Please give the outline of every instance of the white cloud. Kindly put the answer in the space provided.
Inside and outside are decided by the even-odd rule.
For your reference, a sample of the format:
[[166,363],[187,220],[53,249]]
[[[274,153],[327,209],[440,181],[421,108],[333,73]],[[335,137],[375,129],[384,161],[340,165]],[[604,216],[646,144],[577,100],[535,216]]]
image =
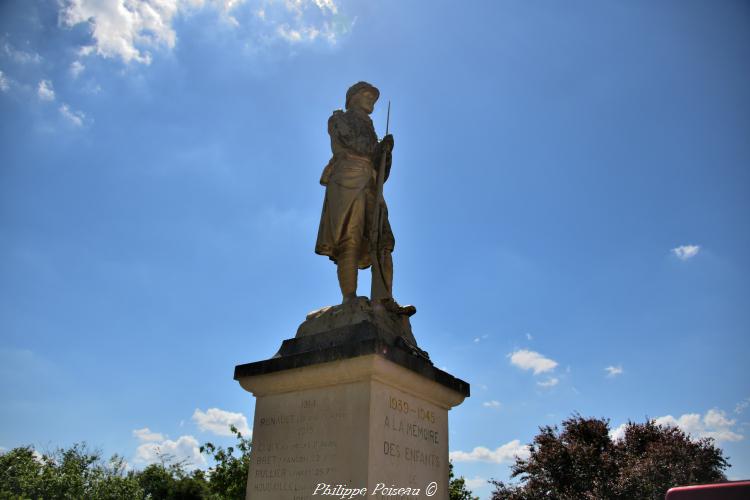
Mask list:
[[83,71],[86,67],[79,61],[77,60],[72,63],[71,64],[69,70],[73,78],[77,78]]
[[323,11],[327,9],[333,14],[337,14],[337,7],[333,0],[314,0],[314,2],[319,9]]
[[159,433],[155,433],[151,431],[147,426],[145,428],[133,430],[133,436],[142,441],[150,442],[151,441],[163,441],[164,439],[163,435]]
[[735,414],[739,414],[741,413],[750,406],[750,398],[746,398],[735,406],[734,412]]
[[725,412],[717,409],[710,409],[706,414],[703,419],[706,426],[710,428],[716,428],[729,427],[733,426],[737,421],[732,419],[727,418]]
[[158,441],[148,441],[138,446],[134,461],[140,464],[147,465],[153,463],[159,463],[170,458],[179,461],[184,461],[185,465],[193,468],[206,465],[206,461],[204,457],[200,452],[200,448],[197,440],[192,435],[184,435],[175,440],[165,439]]
[[286,24],[282,24],[277,27],[277,34],[283,39],[290,43],[307,42],[315,41],[321,33],[320,30],[312,26],[303,26],[295,29]]
[[603,369],[607,372],[607,377],[614,377],[622,374],[624,369],[620,366],[607,366],[607,367]]
[[[70,27],[85,23],[89,24],[93,43],[80,48],[81,55],[95,54],[107,58],[118,58],[127,63],[135,62],[148,65],[152,60],[151,49],[172,50],[178,39],[173,22],[180,16],[205,7],[214,8],[225,22],[236,28],[240,28],[240,21],[233,15],[247,0],[65,0],[59,14],[61,24]],[[335,0],[285,0],[282,7],[281,2],[263,2],[260,7],[255,7],[257,26],[247,27],[259,39],[268,39],[265,29],[270,29],[274,36],[292,44],[314,41],[320,39],[335,43],[339,34],[347,32],[353,25],[340,16]]]
[[324,40],[331,44],[335,44],[339,36],[349,31],[354,23],[349,21],[346,17],[339,14],[339,10],[334,0],[284,0],[285,12],[281,13],[278,9],[272,9],[270,3],[256,13],[257,17],[267,25],[274,27],[276,36],[290,44],[311,43],[317,40]]
[[536,383],[540,386],[547,388],[555,386],[559,383],[559,379],[555,377],[550,377],[545,381]]
[[733,429],[737,420],[727,418],[725,411],[714,409],[710,409],[702,416],[696,413],[688,414],[684,414],[678,418],[668,415],[656,418],[655,421],[657,425],[678,427],[693,438],[713,438],[718,442],[739,441],[745,438],[743,435],[736,433]]
[[223,19],[231,25],[235,27],[239,27],[239,23],[237,19],[230,14],[236,8],[245,2],[245,0],[213,0],[212,3],[222,14]]
[[28,52],[14,48],[9,42],[4,42],[2,48],[2,52],[6,54],[10,58],[21,64],[35,63],[39,63],[43,60],[39,54],[32,52]]
[[37,93],[39,98],[44,101],[53,101],[55,98],[55,94],[51,80],[41,80],[38,85]]
[[[148,427],[132,430],[133,436],[140,441],[135,454],[134,462],[145,465],[170,460],[183,461],[187,466],[192,468],[206,465],[206,459],[200,452],[200,445],[193,435],[183,435],[175,440],[169,439],[160,433],[151,431]],[[208,431],[221,436],[232,436],[228,426],[234,424],[244,436],[250,438],[252,433],[248,426],[246,417],[240,413],[227,412],[216,408],[212,408],[204,412],[199,409],[195,410],[192,418],[202,431]]]
[[487,401],[482,403],[483,408],[484,407],[493,408],[498,408],[501,406],[500,402],[495,400],[490,400],[492,401]]
[[0,91],[4,92],[8,91],[10,87],[8,79],[7,79],[4,74],[0,69]]
[[285,0],[284,4],[287,11],[293,14],[296,19],[301,19],[307,9],[313,5],[318,9],[320,14],[326,15],[337,14],[338,12],[338,8],[334,0]]
[[[710,409],[703,415],[696,413],[683,414],[678,418],[668,415],[653,419],[657,425],[668,427],[678,427],[693,439],[712,438],[718,442],[739,441],[744,439],[743,435],[737,433],[734,429],[737,420],[728,418],[725,411],[717,409]],[[618,440],[624,438],[626,428],[627,424],[622,424],[609,432],[611,439]]]
[[303,14],[303,10],[306,6],[306,2],[303,0],[284,0],[284,4],[287,11],[295,15],[295,17],[300,18]]
[[553,370],[558,364],[557,362],[542,355],[537,352],[523,349],[509,354],[512,364],[524,370],[533,370],[534,374],[535,375]]
[[625,437],[625,431],[627,424],[621,424],[621,425],[614,429],[610,430],[609,435],[611,439],[617,441]]
[[671,251],[679,260],[686,261],[694,257],[699,253],[700,249],[700,245],[683,245],[672,249]]
[[529,333],[526,333],[525,335],[528,341],[529,339],[529,341],[533,340],[533,336]]
[[475,337],[474,339],[474,343],[478,343],[483,340],[485,340],[490,336],[487,334],[485,334],[480,337]]
[[151,63],[151,56],[147,49],[157,47],[174,48],[176,41],[176,35],[172,25],[173,20],[180,10],[197,4],[183,0],[113,0],[109,1],[93,0],[68,0],[59,13],[62,24],[71,27],[81,23],[89,23],[94,44],[82,48],[82,54],[95,53],[106,58],[118,57],[127,63],[133,61],[145,64]]
[[471,452],[457,451],[453,451],[449,453],[449,459],[458,462],[467,462],[478,461],[498,463],[508,463],[514,461],[515,457],[528,458],[529,454],[529,447],[521,444],[519,440],[513,440],[493,450],[480,446],[474,448]]
[[[697,413],[684,414],[678,418],[668,415],[656,418],[654,420],[656,424],[661,426],[678,427],[693,439],[712,438],[718,442],[737,441],[744,439],[744,437],[733,430],[737,420],[728,418],[724,411],[717,409],[711,409],[702,416]],[[627,424],[622,424],[609,432],[611,439],[618,440],[624,437]]]
[[86,118],[86,115],[81,111],[72,110],[67,104],[63,103],[59,108],[60,114],[72,124],[79,127],[83,125]]
[[486,479],[476,476],[471,479],[465,478],[465,482],[466,486],[470,489],[476,489],[488,485],[488,481]]
[[196,409],[192,417],[193,421],[197,424],[200,430],[204,431],[208,431],[220,436],[232,436],[230,429],[230,425],[234,425],[244,437],[251,437],[251,432],[246,417],[241,413],[230,412],[214,408],[210,408],[206,412]]

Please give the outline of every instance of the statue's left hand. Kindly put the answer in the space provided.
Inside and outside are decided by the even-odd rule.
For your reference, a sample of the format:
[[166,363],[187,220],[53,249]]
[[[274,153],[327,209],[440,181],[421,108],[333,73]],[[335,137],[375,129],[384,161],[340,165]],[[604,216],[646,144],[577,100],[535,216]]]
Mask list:
[[393,150],[394,144],[394,140],[393,135],[389,134],[384,137],[383,138],[381,142],[381,147],[382,147],[384,151],[390,152]]

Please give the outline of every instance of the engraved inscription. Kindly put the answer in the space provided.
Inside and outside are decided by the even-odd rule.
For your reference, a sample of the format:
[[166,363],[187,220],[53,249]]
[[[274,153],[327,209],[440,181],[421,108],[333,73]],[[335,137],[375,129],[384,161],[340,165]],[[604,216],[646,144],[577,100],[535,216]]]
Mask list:
[[383,425],[386,437],[391,437],[383,442],[383,454],[407,462],[431,468],[437,468],[441,467],[439,451],[436,447],[440,444],[441,434],[434,426],[437,420],[434,412],[419,405],[411,403],[403,398],[392,395],[387,395],[387,408],[391,411],[384,416]]
[[326,435],[325,430],[333,428],[347,416],[344,410],[313,398],[299,400],[297,413],[287,411],[261,416],[257,422],[260,427],[273,429],[274,438],[268,441],[256,440],[252,452],[251,488],[257,492],[290,492],[294,498],[309,498],[308,484],[314,484],[336,472],[336,468],[332,465],[337,458],[338,442]]

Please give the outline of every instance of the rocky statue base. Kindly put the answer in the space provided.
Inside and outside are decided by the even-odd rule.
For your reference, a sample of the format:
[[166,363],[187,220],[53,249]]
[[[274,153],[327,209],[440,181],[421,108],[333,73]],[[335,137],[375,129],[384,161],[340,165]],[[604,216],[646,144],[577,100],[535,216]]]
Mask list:
[[321,309],[310,314],[293,339],[285,340],[276,355],[268,360],[236,366],[234,378],[256,397],[251,457],[246,498],[254,500],[309,499],[325,497],[412,498],[448,499],[448,411],[469,396],[469,384],[433,366],[427,354],[417,347],[407,317],[372,308],[368,300],[363,298],[344,305]]

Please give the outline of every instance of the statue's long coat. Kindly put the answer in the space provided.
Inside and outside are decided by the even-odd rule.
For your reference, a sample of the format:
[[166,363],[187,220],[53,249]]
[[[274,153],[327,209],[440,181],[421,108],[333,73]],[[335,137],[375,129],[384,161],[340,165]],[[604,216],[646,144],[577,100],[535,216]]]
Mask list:
[[[381,145],[378,141],[371,119],[366,113],[356,109],[351,109],[344,112],[337,109],[329,119],[328,126],[333,156],[321,175],[321,184],[326,185],[326,191],[315,250],[317,254],[325,255],[335,262],[343,245],[354,244],[358,250],[358,267],[364,269],[371,265],[371,250],[370,233],[375,217],[377,172],[381,159]],[[387,209],[384,205],[380,248],[393,252],[395,241],[387,216]],[[391,155],[387,152],[385,176],[387,180],[391,164]]]

